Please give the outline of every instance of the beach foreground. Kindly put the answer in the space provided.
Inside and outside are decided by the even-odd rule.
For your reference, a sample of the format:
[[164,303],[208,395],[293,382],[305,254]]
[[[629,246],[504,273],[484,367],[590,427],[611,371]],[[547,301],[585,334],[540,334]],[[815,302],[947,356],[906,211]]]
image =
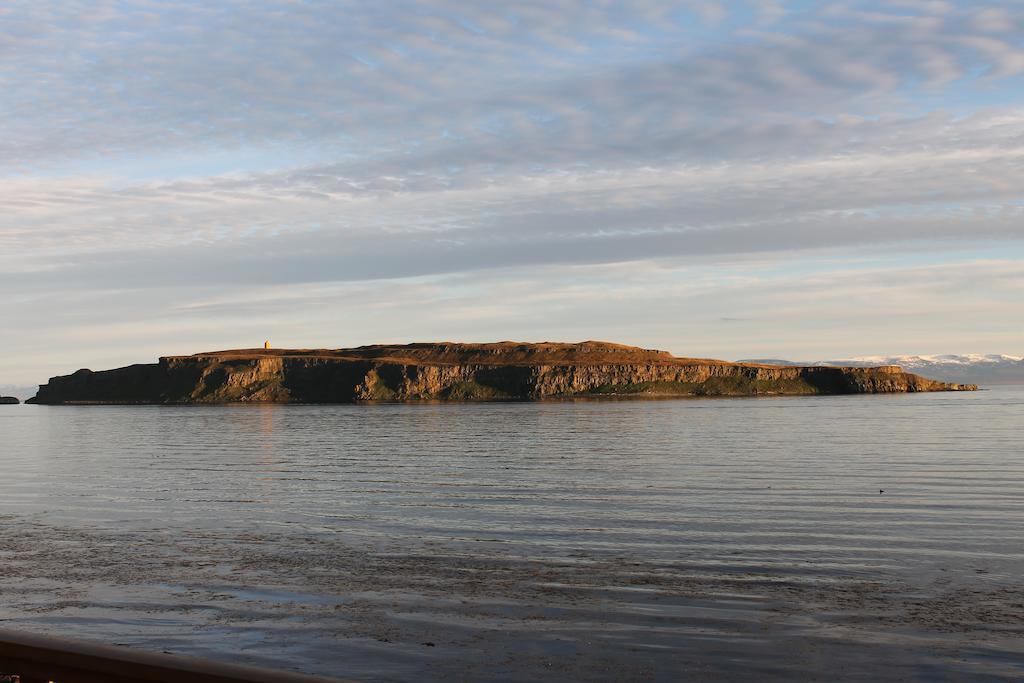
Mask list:
[[886,680],[938,677],[1003,680],[1020,676],[1024,637],[1022,459],[1018,446],[1020,389],[970,393],[717,400],[343,406],[103,407],[27,407],[0,414],[9,454],[0,464],[0,549],[5,559],[0,608],[2,626],[315,673],[381,680],[552,680],[804,679],[817,677]]

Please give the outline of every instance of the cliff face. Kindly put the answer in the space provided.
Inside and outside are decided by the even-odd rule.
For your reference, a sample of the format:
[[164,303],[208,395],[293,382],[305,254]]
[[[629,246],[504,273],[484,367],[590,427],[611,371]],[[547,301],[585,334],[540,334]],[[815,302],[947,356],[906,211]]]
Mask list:
[[973,390],[976,386],[940,383],[904,372],[898,367],[856,368],[777,366],[673,357],[669,353],[598,342],[575,344],[424,344],[333,350],[240,350],[161,358],[159,362],[100,372],[82,370],[67,376],[52,378],[30,402],[44,404],[119,403],[223,403],[227,402],[324,403],[371,401],[523,399],[530,400],[558,397],[616,395],[674,395],[678,396],[835,394]]

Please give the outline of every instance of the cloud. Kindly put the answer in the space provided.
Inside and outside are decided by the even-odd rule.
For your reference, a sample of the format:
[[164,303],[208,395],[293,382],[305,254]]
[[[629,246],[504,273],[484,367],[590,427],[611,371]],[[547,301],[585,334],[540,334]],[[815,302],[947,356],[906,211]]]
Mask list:
[[[696,265],[638,263],[494,270],[481,273],[398,280],[252,286],[231,288],[171,287],[138,291],[129,289],[16,297],[4,305],[26,324],[21,334],[7,340],[5,350],[19,361],[5,368],[6,381],[27,383],[84,366],[96,369],[152,360],[161,355],[252,345],[268,337],[281,346],[341,347],[364,343],[442,340],[490,341],[508,337],[528,340],[605,338],[700,357],[823,357],[832,351],[840,355],[935,353],[950,347],[1020,353],[1018,315],[1024,269],[1019,259],[971,259],[907,266],[883,253],[845,254],[835,251],[823,255],[813,271],[799,258],[739,261],[728,264]],[[48,314],[57,299],[69,312],[57,318]],[[943,333],[923,339],[920,330],[938,324]],[[77,340],[71,353],[67,338]]]
[[747,120],[778,112],[812,112],[823,117],[921,83],[944,84],[982,69],[1001,78],[1024,72],[1024,50],[1017,41],[1024,11],[1016,5],[979,12],[967,5],[945,11],[930,3],[891,7],[877,3],[823,4],[817,10],[779,14],[770,29],[738,26],[736,40],[707,44],[687,40],[697,27],[721,24],[729,15],[725,2],[517,2],[501,8],[458,0],[437,2],[341,3],[228,2],[215,4],[99,3],[95,7],[63,2],[19,3],[7,11],[0,38],[6,56],[0,76],[5,92],[0,129],[0,156],[10,168],[45,168],[81,157],[284,143],[299,145],[328,141],[340,151],[376,155],[389,149],[407,151],[448,131],[463,137],[493,136],[507,141],[497,161],[526,154],[543,164],[542,147],[554,137],[586,148],[613,131],[637,138],[645,130],[670,131],[697,118]]
[[[454,173],[430,155],[402,170],[397,160],[312,167],[271,173],[112,187],[97,180],[25,180],[0,189],[0,261],[8,272],[0,278],[23,286],[161,286],[173,283],[287,282],[393,278],[491,268],[810,250],[847,245],[886,244],[908,251],[946,240],[971,243],[1022,238],[1020,190],[1024,183],[1024,115],[1005,113],[958,119],[932,117],[870,121],[854,117],[830,124],[766,126],[721,133],[711,146],[728,158],[717,160],[694,153],[692,162],[646,166],[623,162],[613,167],[530,169],[516,166],[485,170],[467,164]],[[752,159],[739,156],[743,150],[761,152]]]
[[[109,339],[108,327],[147,353],[187,318],[195,338],[224,341],[226,312],[234,304],[259,324],[233,317],[233,328],[257,334],[272,310],[313,336],[317,327],[294,319],[292,308],[320,317],[343,301],[359,310],[369,341],[398,331],[386,316],[399,315],[436,330],[387,297],[442,304],[437,318],[468,334],[473,320],[503,320],[526,332],[541,325],[522,305],[573,319],[570,300],[595,316],[609,289],[584,273],[597,271],[640,287],[628,272],[676,273],[656,281],[672,293],[692,269],[730,270],[738,260],[799,267],[874,249],[907,261],[960,262],[964,251],[1020,248],[1024,181],[1024,4],[932,1],[794,3],[634,0],[525,0],[497,5],[460,0],[315,3],[270,2],[168,3],[157,0],[78,2],[8,2],[0,12],[0,266],[0,319],[18,328],[66,324],[83,345]],[[666,334],[658,304],[638,294],[613,312],[653,335]],[[783,334],[750,311],[722,310],[703,317],[713,329],[742,326]],[[702,296],[741,308],[726,274],[709,278]],[[993,317],[1015,313],[993,279],[978,285]],[[878,295],[920,307],[914,283]],[[563,281],[553,296],[544,283],[561,270],[581,279]],[[488,281],[487,293],[465,294],[474,281]],[[821,348],[805,356],[836,356],[842,350]],[[508,294],[502,282],[521,291],[531,304]]]

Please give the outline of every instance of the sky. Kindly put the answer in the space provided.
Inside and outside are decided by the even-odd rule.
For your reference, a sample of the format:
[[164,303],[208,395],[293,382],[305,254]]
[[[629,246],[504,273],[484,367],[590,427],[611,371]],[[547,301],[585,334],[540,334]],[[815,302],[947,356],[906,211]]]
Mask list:
[[1024,2],[689,0],[429,0],[201,0],[7,0],[0,10],[0,384],[35,384],[82,367],[101,369],[205,350],[260,346],[333,348],[383,342],[603,339],[698,357],[820,359],[876,355],[982,352],[1024,355]]

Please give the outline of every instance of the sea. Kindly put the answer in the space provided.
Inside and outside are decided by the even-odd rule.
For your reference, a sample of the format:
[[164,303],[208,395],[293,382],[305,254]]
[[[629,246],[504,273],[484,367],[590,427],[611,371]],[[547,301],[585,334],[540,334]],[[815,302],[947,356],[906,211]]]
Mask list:
[[1024,386],[972,392],[817,397],[335,405],[0,407],[0,628],[353,679],[511,681],[847,680],[1000,681],[1024,679]]

